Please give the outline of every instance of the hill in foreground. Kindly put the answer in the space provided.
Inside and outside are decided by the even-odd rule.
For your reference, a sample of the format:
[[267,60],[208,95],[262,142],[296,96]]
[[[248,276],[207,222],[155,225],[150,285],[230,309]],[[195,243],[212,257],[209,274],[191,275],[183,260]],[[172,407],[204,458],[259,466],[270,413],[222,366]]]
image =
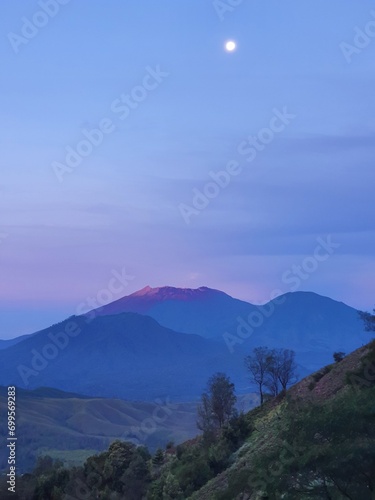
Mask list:
[[247,414],[252,431],[245,443],[231,456],[232,464],[188,498],[194,500],[228,500],[239,499],[256,500],[264,498],[278,500],[282,498],[289,499],[374,500],[375,496],[375,340],[344,358],[341,362],[330,365],[307,377],[289,389],[285,398],[272,400]]
[[284,397],[279,396],[246,414],[237,416],[217,434],[198,437],[174,448],[158,450],[152,457],[145,448],[118,441],[111,444],[108,451],[89,458],[82,468],[67,470],[58,463],[48,463],[20,481],[20,490],[32,492],[35,500],[47,498],[62,499],[78,497],[77,483],[87,493],[85,498],[110,498],[114,500],[184,500],[274,500],[287,499],[374,500],[375,484],[375,341],[349,355],[339,362],[325,367],[290,388]]

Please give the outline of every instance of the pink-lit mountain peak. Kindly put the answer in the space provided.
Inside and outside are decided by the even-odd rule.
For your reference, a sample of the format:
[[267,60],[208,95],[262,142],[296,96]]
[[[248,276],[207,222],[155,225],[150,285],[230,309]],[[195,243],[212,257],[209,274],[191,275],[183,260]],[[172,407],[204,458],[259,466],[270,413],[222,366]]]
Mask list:
[[206,295],[211,295],[216,293],[223,294],[223,292],[205,287],[200,287],[196,289],[186,288],[178,288],[169,286],[157,287],[153,288],[148,285],[140,290],[135,292],[127,297],[141,297],[160,300],[191,300],[203,298]]
[[135,312],[143,314],[148,312],[155,306],[169,301],[178,303],[201,302],[205,303],[216,297],[226,297],[231,298],[226,294],[218,290],[202,287],[196,289],[186,288],[178,288],[169,286],[157,287],[153,288],[147,285],[146,287],[107,305],[96,311],[98,315],[117,314],[123,312]]

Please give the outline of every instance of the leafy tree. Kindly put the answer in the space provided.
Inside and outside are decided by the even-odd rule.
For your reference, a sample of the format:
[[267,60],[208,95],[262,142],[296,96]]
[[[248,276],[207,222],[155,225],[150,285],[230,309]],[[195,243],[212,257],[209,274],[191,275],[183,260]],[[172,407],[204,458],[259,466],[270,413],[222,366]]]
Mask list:
[[129,500],[137,500],[144,498],[150,479],[149,466],[140,453],[136,453],[129,465],[129,466],[122,475],[123,487],[122,489],[123,497]]
[[153,465],[157,466],[161,465],[164,461],[164,453],[162,449],[160,448],[158,449],[157,449],[154,456],[152,460]]
[[197,407],[198,415],[198,419],[197,424],[199,429],[203,430],[205,433],[214,431],[222,428],[225,423],[229,421],[231,417],[235,414],[235,404],[237,399],[235,395],[235,389],[234,385],[224,373],[218,372],[208,379],[207,392],[203,393],[201,399],[201,404]]
[[228,443],[232,451],[233,451],[240,447],[248,436],[252,433],[253,429],[253,425],[252,424],[244,413],[240,413],[240,414],[232,418],[224,427],[222,431],[221,439]]
[[216,475],[223,471],[229,464],[229,459],[231,452],[230,444],[224,440],[220,440],[215,443],[211,445],[208,451],[208,463],[212,471]]
[[169,473],[166,478],[166,480],[163,489],[163,500],[175,500],[182,499],[183,497],[179,484],[177,480],[173,475],[174,474]]
[[209,433],[213,431],[212,410],[211,399],[208,393],[203,393],[201,397],[201,404],[198,405],[197,410],[198,418],[197,423],[197,427],[205,433]]
[[183,498],[187,498],[195,491],[202,487],[207,481],[213,477],[213,472],[210,468],[208,462],[205,449],[199,446],[195,447],[189,448],[184,452],[179,460],[172,469],[172,471],[178,482],[184,494]]

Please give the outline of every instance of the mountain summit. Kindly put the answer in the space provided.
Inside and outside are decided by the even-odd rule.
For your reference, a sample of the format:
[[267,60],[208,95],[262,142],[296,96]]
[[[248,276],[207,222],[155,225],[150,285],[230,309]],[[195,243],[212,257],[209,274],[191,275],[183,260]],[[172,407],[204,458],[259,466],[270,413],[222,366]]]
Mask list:
[[119,314],[126,312],[132,312],[149,315],[161,324],[179,332],[198,334],[206,338],[220,337],[225,330],[235,328],[237,316],[249,314],[256,306],[234,298],[221,291],[205,287],[195,289],[187,288],[177,288],[168,286],[153,288],[147,286],[142,289],[100,308],[95,311],[97,316],[103,316]]
[[133,312],[139,312],[133,310],[137,305],[141,308],[144,309],[146,302],[149,306],[152,304],[168,300],[181,301],[186,301],[203,300],[217,296],[231,297],[224,292],[206,287],[200,287],[196,289],[186,288],[178,288],[169,286],[157,287],[153,288],[149,286],[145,286],[145,287],[127,296],[121,298],[104,307],[105,311],[105,314],[115,314],[119,312],[126,312],[125,309],[131,304]]

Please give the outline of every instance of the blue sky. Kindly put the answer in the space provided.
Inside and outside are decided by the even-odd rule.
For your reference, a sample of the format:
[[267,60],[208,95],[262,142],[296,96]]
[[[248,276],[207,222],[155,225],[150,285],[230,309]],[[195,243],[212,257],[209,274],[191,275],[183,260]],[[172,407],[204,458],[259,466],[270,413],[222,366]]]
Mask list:
[[[297,290],[310,290],[367,310],[375,303],[374,212],[375,51],[375,8],[372,1],[272,0],[265,2],[245,0],[219,17],[212,0],[108,1],[71,0],[58,6],[55,17],[49,15],[33,37],[17,44],[26,20],[44,21],[38,14],[44,1],[2,2],[0,51],[3,69],[0,81],[1,108],[0,251],[0,316],[1,338],[27,333],[74,313],[81,302],[107,288],[113,272],[125,269],[132,278],[119,294],[125,295],[145,286],[217,287],[234,296],[257,303],[268,301],[273,290],[291,291],[282,276],[314,253],[318,238],[331,237],[339,247],[303,280]],[[75,149],[85,137],[83,131],[95,130],[104,118],[111,121],[111,130],[71,172],[65,172],[59,180],[51,165],[66,164],[66,146]],[[239,145],[269,126],[276,111],[285,109],[296,116],[261,149],[252,163],[238,153]],[[241,171],[199,211],[192,204],[195,190],[203,191],[212,180],[210,173],[222,171],[233,160]],[[165,75],[122,120],[113,103],[137,91],[150,70]],[[181,203],[195,209],[187,224],[181,212]],[[227,39],[237,40],[237,50],[230,54],[223,49]],[[368,26],[368,41],[356,40],[356,28],[363,30]],[[349,59],[343,54],[343,41],[355,48]]]

